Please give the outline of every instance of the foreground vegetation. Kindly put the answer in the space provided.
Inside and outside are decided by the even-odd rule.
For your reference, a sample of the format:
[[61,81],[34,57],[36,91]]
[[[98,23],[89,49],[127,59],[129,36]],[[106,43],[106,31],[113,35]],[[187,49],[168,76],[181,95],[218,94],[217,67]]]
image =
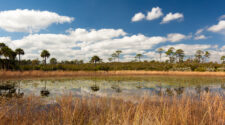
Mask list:
[[[115,51],[108,60],[102,60],[99,56],[95,55],[91,58],[89,62],[84,63],[84,60],[75,60],[69,61],[67,60],[63,61],[59,61],[55,58],[51,58],[48,64],[47,60],[50,56],[50,54],[47,50],[43,50],[39,56],[43,58],[42,62],[37,59],[31,60],[21,60],[21,56],[25,54],[24,50],[20,48],[16,49],[15,51],[10,48],[3,43],[0,43],[0,69],[5,70],[41,70],[48,71],[59,70],[82,71],[80,70],[86,71],[101,70],[105,71],[114,70],[143,70],[166,71],[225,71],[225,56],[220,57],[222,63],[212,62],[208,61],[211,54],[207,51],[197,50],[195,55],[191,56],[192,57],[185,56],[185,52],[181,49],[176,50],[172,47],[165,51],[161,48],[157,51],[159,54],[159,59],[157,59],[149,61],[142,61],[141,59],[144,55],[140,54],[136,54],[133,61],[128,62],[119,62],[122,52],[123,51],[119,50]],[[162,61],[161,59],[163,52],[167,57],[169,59]],[[156,60],[160,60],[161,61],[156,61]]]
[[208,94],[204,94],[199,97],[192,97],[183,95],[182,97],[163,97],[145,96],[137,101],[138,103],[135,102],[136,98],[133,98],[133,101],[124,101],[120,99],[106,98],[101,97],[86,98],[74,98],[70,96],[66,96],[60,97],[56,99],[55,103],[51,103],[47,105],[45,101],[41,98],[32,96],[16,99],[7,99],[1,98],[0,105],[0,124],[6,124],[10,125],[17,124],[27,125],[32,124],[55,125],[59,124],[62,125],[74,124],[81,125],[85,124],[102,125],[110,125],[114,124],[129,125],[136,125],[159,124],[168,125],[172,124],[179,125],[189,124],[194,125],[221,125],[225,123],[225,106],[224,97],[215,95]]

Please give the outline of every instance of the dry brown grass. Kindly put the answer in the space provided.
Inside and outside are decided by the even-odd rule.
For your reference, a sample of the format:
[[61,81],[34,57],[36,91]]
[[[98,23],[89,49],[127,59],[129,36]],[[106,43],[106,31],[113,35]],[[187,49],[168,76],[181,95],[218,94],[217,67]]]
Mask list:
[[225,104],[224,97],[217,96],[213,96],[209,94],[200,96],[200,100],[189,96],[185,96],[181,98],[173,97],[172,96],[171,100],[166,97],[160,97],[153,101],[150,97],[144,97],[140,102],[135,104],[131,102],[126,102],[122,100],[118,99],[106,98],[74,98],[70,96],[65,96],[57,98],[56,101],[57,104],[51,105],[46,106],[40,98],[36,97],[29,97],[22,99],[16,99],[5,101],[1,99],[0,108],[0,124],[15,125],[13,124],[24,125],[32,125],[30,124],[39,125],[72,125],[70,124],[83,125],[85,124],[94,125],[147,125],[151,124],[158,125],[221,125],[225,124]]
[[193,76],[216,76],[225,77],[225,72],[190,72],[172,71],[167,72],[163,71],[141,71],[129,70],[125,71],[125,70],[123,71],[107,71],[109,72],[103,71],[96,71],[98,72],[90,71],[26,71],[22,72],[16,71],[0,71],[0,79],[19,78],[26,78],[49,77],[68,77],[85,76],[92,76],[96,75],[99,76],[118,75],[168,75]]

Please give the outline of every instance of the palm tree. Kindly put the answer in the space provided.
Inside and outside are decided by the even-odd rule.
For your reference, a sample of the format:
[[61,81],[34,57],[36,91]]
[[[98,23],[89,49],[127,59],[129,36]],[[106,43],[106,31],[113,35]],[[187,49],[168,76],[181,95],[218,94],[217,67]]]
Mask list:
[[18,56],[19,54],[19,65],[20,63],[20,56],[25,54],[23,49],[19,48],[18,47],[15,51]]
[[179,62],[183,62],[183,59],[185,55],[184,56],[184,51],[182,49],[178,49],[178,51],[177,49],[175,53],[179,60]]
[[50,58],[50,54],[47,50],[43,50],[41,53],[41,57],[45,59],[44,60],[45,66],[46,64],[46,60],[49,56]]
[[96,55],[92,57],[90,61],[91,62],[95,64],[98,62],[100,62],[102,60]]
[[143,55],[141,54],[136,54],[137,55],[134,57],[139,59],[139,63],[142,56],[143,58]]
[[118,50],[114,53],[116,53],[116,57],[118,58],[118,62],[119,62],[120,54],[123,52],[120,50]]
[[164,51],[164,49],[162,48],[158,48],[157,52],[159,53],[160,57],[160,63],[161,61],[161,56]]
[[2,55],[7,59],[14,60],[16,56],[16,52],[15,52],[10,48],[6,46],[4,47],[2,47],[1,50]]
[[2,54],[5,58],[3,65],[3,67],[6,67],[6,69],[10,67],[8,66],[11,65],[14,61],[16,57],[16,52],[15,52],[10,48],[6,46],[4,47],[2,47],[1,50],[1,56]]

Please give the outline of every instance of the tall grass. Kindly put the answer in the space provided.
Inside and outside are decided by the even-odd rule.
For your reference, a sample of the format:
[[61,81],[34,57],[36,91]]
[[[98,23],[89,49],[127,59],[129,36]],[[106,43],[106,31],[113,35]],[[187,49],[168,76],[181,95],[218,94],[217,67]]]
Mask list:
[[172,71],[167,72],[165,71],[144,71],[138,70],[140,71],[132,70],[123,70],[119,71],[96,71],[98,72],[90,71],[26,71],[22,72],[16,71],[0,71],[0,79],[17,78],[22,78],[41,77],[66,77],[85,76],[95,76],[93,75],[101,76],[120,75],[169,75],[188,76],[219,76],[223,77],[225,76],[225,72],[190,72]]
[[134,103],[129,101],[125,101],[121,99],[105,98],[94,97],[92,98],[75,98],[71,96],[67,95],[62,97],[58,97],[54,103],[47,105],[41,98],[32,96],[20,99],[13,99],[9,100],[1,99],[0,108],[0,124],[15,125],[13,124],[26,125],[32,125],[30,124],[39,125],[68,125],[72,124],[81,125],[85,124],[96,125],[112,125],[116,124],[127,125],[147,125],[151,124],[158,125],[172,125],[170,124],[179,125],[221,125],[225,124],[225,104],[224,97],[218,96],[219,95],[204,94],[197,98],[188,96],[178,97],[170,97],[172,98],[164,97],[155,98],[148,96],[146,96],[140,99],[138,103]]

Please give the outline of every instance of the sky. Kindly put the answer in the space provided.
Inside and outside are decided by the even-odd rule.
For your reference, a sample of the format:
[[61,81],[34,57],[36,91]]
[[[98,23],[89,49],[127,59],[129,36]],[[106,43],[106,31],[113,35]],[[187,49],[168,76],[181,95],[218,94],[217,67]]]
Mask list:
[[[122,50],[121,61],[130,61],[134,60],[135,55],[140,53],[144,55],[143,60],[159,60],[159,54],[155,51],[159,48],[166,50],[172,46],[176,49],[184,49],[187,58],[192,57],[198,49],[211,52],[210,61],[215,61],[220,62],[220,57],[225,54],[225,0],[19,0],[0,0],[0,42],[3,42],[13,49],[20,48],[24,49],[25,55],[21,58],[28,59],[41,59],[40,54],[43,49],[47,49],[51,55],[59,60],[68,60],[81,59],[87,62],[93,55],[99,55],[106,63],[113,52],[117,50]],[[163,60],[169,59],[163,54]]]

